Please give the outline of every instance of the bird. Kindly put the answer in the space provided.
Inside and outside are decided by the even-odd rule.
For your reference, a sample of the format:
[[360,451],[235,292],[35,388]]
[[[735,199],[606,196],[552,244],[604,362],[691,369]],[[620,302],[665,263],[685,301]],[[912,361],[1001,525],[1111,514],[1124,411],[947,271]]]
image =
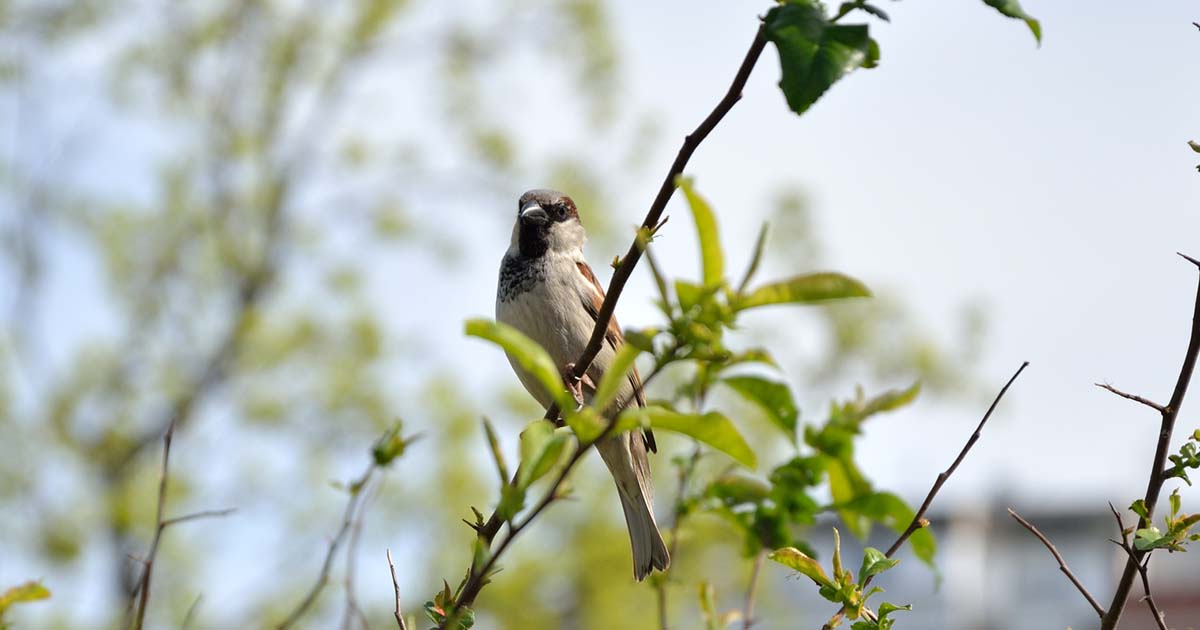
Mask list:
[[[595,325],[606,294],[583,256],[586,233],[573,200],[561,192],[548,189],[533,189],[521,194],[508,248],[500,264],[496,302],[496,320],[516,329],[542,346],[558,366],[567,367],[583,353]],[[653,435],[648,429],[606,437],[595,445],[615,481],[631,542],[634,579],[641,581],[655,569],[665,570],[671,561],[654,516],[649,452],[657,452]],[[579,384],[587,400],[625,339],[614,317],[608,323],[604,343]],[[609,419],[630,405],[645,406],[645,397],[640,376],[634,366],[609,407],[601,412]],[[510,355],[508,359],[524,388],[544,409],[552,406],[554,397]]]

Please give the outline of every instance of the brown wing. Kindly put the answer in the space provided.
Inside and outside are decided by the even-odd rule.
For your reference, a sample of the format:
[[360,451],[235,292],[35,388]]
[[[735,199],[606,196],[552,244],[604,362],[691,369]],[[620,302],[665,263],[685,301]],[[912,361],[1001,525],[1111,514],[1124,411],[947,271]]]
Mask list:
[[[603,288],[590,268],[585,262],[576,261],[576,265],[580,272],[593,288],[589,298],[583,299],[583,305],[594,321],[597,320],[605,295]],[[606,343],[615,351],[624,343],[623,335],[614,315],[609,321],[605,334]],[[646,402],[643,386],[636,366],[632,366],[628,376],[633,392],[636,404],[640,407],[646,407]],[[652,452],[657,452],[656,443],[652,432],[648,429],[644,431],[646,447]]]

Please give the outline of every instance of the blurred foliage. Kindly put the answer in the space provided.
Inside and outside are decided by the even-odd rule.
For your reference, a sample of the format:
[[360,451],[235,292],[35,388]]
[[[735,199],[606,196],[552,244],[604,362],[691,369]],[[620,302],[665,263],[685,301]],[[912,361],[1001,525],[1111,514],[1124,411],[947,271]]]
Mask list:
[[[511,206],[514,182],[537,181],[572,191],[596,246],[615,252],[619,234],[614,179],[642,172],[655,121],[621,108],[619,46],[602,0],[509,0],[451,14],[432,1],[368,0],[313,5],[287,0],[207,0],[132,6],[104,1],[0,1],[0,107],[15,140],[0,151],[0,243],[5,335],[0,350],[0,500],[1,578],[13,571],[42,575],[63,601],[99,602],[99,608],[48,605],[12,612],[25,626],[118,625],[137,572],[134,555],[153,534],[158,439],[172,420],[180,425],[170,499],[173,505],[238,505],[239,518],[196,524],[188,540],[163,542],[149,617],[154,625],[178,625],[194,604],[196,627],[278,624],[319,573],[319,553],[336,527],[345,496],[328,488],[400,414],[425,437],[414,446],[396,433],[375,444],[372,459],[381,465],[404,452],[405,461],[362,502],[372,510],[331,580],[345,580],[359,554],[373,563],[362,573],[376,579],[384,545],[404,545],[403,592],[466,565],[472,551],[439,542],[470,531],[461,523],[466,505],[487,505],[496,473],[477,429],[484,409],[496,419],[497,452],[516,450],[517,419],[537,412],[512,385],[475,384],[467,397],[451,361],[397,340],[421,337],[420,323],[379,304],[382,293],[423,310],[433,305],[395,279],[433,259],[452,283],[463,255],[457,222],[438,219]],[[674,354],[660,388],[679,401],[703,400],[710,386],[744,400],[767,419],[768,437],[731,410],[712,419],[714,431],[697,437],[743,454],[730,430],[750,449],[785,432],[795,450],[762,478],[732,476],[723,455],[676,459],[695,468],[677,506],[676,541],[685,547],[663,588],[695,594],[702,575],[719,594],[738,591],[746,576],[726,568],[751,549],[803,543],[803,530],[828,509],[852,517],[851,531],[901,518],[894,501],[854,478],[834,506],[805,494],[848,460],[843,438],[855,435],[872,401],[861,396],[836,406],[812,438],[783,377],[725,370],[776,364],[763,350],[727,350],[726,330],[741,310],[855,292],[862,286],[842,277],[811,275],[734,291],[710,256],[701,283],[677,282],[662,297],[666,327],[629,336],[659,360],[668,346]],[[652,592],[628,580],[626,539],[605,473],[592,461],[571,479],[576,502],[548,515],[537,546],[518,546],[477,610],[483,627],[629,627],[629,601],[652,603]],[[893,299],[814,307],[834,344],[800,371],[821,397],[873,373],[919,379],[932,391],[964,381],[961,370]],[[569,85],[562,107],[581,113],[587,135],[629,142],[613,165],[589,162],[517,141],[518,116],[498,97],[530,82]],[[805,208],[793,197],[781,203],[774,236],[795,245],[769,250],[774,262],[793,270],[820,267]],[[344,613],[343,592],[327,587],[305,619],[321,625]],[[390,624],[391,600],[362,602],[371,623]],[[559,71],[511,77],[523,54]],[[700,619],[691,597],[671,606],[681,619]],[[664,414],[634,420],[669,429],[671,407]],[[575,34],[566,38],[513,37],[531,31]],[[688,376],[683,360],[712,366]],[[709,253],[720,250],[714,231],[704,238]],[[207,603],[251,582],[219,606]],[[664,443],[664,456],[691,445]]]

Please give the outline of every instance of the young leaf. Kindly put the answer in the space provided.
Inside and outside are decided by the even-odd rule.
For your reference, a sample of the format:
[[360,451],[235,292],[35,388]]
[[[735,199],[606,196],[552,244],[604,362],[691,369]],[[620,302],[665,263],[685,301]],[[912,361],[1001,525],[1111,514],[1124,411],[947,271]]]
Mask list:
[[622,386],[628,384],[628,374],[641,350],[631,344],[623,344],[619,350],[598,384],[593,399],[592,406],[599,410],[605,410],[609,405]]
[[556,431],[553,424],[543,419],[537,419],[528,424],[520,436],[521,464],[518,471],[518,488],[524,489],[550,471],[563,455],[570,438],[566,432]]
[[1024,20],[1040,46],[1042,33],[1039,21],[1035,19],[1026,13],[1021,6],[1018,0],[984,0],[985,4],[995,9],[1003,15],[1012,18]]
[[703,279],[704,285],[710,287],[721,283],[724,278],[724,261],[715,216],[708,202],[695,192],[692,178],[679,177],[677,183],[684,193],[691,209],[697,229],[702,258]]
[[768,235],[769,228],[769,224],[764,222],[761,227],[756,241],[751,259],[745,274],[738,287],[737,294],[742,295],[748,286],[750,281],[756,272],[761,262],[762,256],[764,252],[766,239]]
[[643,408],[630,408],[621,413],[618,422],[619,427],[626,426],[625,423],[631,421],[644,426],[687,435],[725,453],[738,462],[752,469],[756,466],[755,454],[730,420],[718,412],[710,412],[703,414],[684,414],[656,406]]
[[755,290],[749,295],[738,299],[734,306],[738,310],[777,304],[806,304],[838,299],[857,297],[868,297],[872,294],[862,283],[850,277],[836,273],[812,273],[765,285]]
[[1138,499],[1133,502],[1130,506],[1129,509],[1143,519],[1149,521],[1150,517],[1146,506],[1144,500]]
[[794,570],[808,577],[820,586],[833,588],[834,584],[825,573],[818,562],[792,546],[773,551],[767,557],[771,560]]
[[563,383],[559,369],[546,351],[539,345],[516,329],[504,324],[484,319],[471,319],[465,323],[465,334],[490,341],[500,346],[510,358],[536,379],[557,403],[561,409],[573,409],[575,405]]
[[799,0],[772,8],[765,17],[767,39],[775,44],[780,57],[782,72],[780,86],[791,109],[801,115],[814,103],[839,79],[864,63],[868,58],[870,38],[867,25],[845,25],[828,23],[820,4],[811,0]]
[[1140,529],[1135,532],[1135,536],[1134,545],[1137,550],[1144,551],[1164,546],[1169,543],[1168,539],[1162,535],[1161,531],[1152,526],[1146,528]]
[[735,376],[723,379],[723,383],[730,387],[748,401],[762,409],[773,423],[786,433],[793,444],[796,440],[796,428],[799,412],[794,401],[790,388],[785,384],[753,376]]
[[702,617],[706,630],[716,630],[719,628],[718,623],[718,617],[715,607],[715,594],[713,586],[709,582],[703,581],[699,586],[699,598]]
[[920,383],[916,382],[911,386],[903,390],[889,390],[869,400],[862,408],[859,415],[863,419],[875,414],[894,410],[906,406],[915,400],[920,391]]
[[862,565],[859,572],[859,583],[864,582],[867,578],[890,569],[899,563],[899,559],[894,559],[886,557],[884,553],[872,547],[867,547],[864,551],[864,556]]
[[[30,581],[10,588],[0,595],[0,616],[13,604],[31,602],[49,598],[51,595],[50,591],[40,583],[35,581]],[[0,626],[4,626],[1,621]]]
[[501,484],[507,484],[509,479],[509,474],[504,456],[499,444],[499,441],[494,428],[488,418],[484,417],[482,422],[484,427],[489,446],[496,464]]

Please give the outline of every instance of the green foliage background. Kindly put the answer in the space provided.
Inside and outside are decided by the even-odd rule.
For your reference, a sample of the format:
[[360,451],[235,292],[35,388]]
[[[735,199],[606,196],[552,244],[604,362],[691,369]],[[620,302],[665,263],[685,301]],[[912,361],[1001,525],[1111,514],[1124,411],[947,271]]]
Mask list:
[[[618,252],[634,216],[612,211],[622,182],[665,167],[642,160],[649,142],[667,142],[643,112],[624,111],[618,97],[623,59],[603,0],[505,1],[462,18],[433,3],[377,0],[331,3],[205,0],[132,8],[116,2],[24,2],[0,1],[2,36],[15,44],[0,51],[0,91],[12,99],[17,141],[0,162],[5,275],[11,280],[0,369],[0,512],[0,576],[43,577],[54,598],[13,612],[19,628],[118,624],[154,522],[160,435],[172,418],[179,424],[169,503],[173,513],[236,505],[236,516],[184,525],[168,533],[159,561],[149,619],[156,626],[177,626],[199,597],[240,567],[260,578],[230,601],[199,600],[195,627],[272,625],[282,619],[312,583],[347,496],[329,481],[348,481],[368,462],[372,442],[398,418],[419,438],[371,495],[363,534],[304,623],[325,628],[343,615],[347,574],[366,592],[391,591],[381,567],[386,545],[396,554],[407,608],[415,611],[442,578],[455,582],[470,559],[469,505],[491,508],[498,493],[479,419],[488,414],[511,453],[519,427],[539,412],[511,377],[473,381],[465,393],[459,365],[423,348],[417,320],[378,308],[379,279],[403,276],[414,260],[435,260],[449,284],[466,272],[454,226],[475,220],[426,212],[429,199],[460,199],[444,211],[484,213],[509,206],[515,190],[542,182],[569,191],[579,203],[596,252]],[[572,480],[575,500],[556,507],[536,525],[538,544],[518,544],[476,608],[488,627],[654,627],[654,591],[629,579],[627,540],[606,473],[590,460]],[[967,315],[959,352],[947,352],[909,316],[902,302],[876,287],[876,300],[819,307],[802,325],[830,340],[817,355],[775,352],[803,402],[853,398],[853,383],[923,383],[926,396],[965,388],[981,334],[980,316]],[[576,89],[562,97],[588,136],[626,145],[617,164],[585,164],[569,152],[527,150],[490,94],[490,80],[528,54]],[[735,522],[701,514],[683,527],[670,585],[672,618],[698,621],[697,585],[711,581],[722,609],[732,607],[751,570]],[[821,268],[820,247],[801,192],[781,190],[772,229],[765,266],[796,272]],[[789,455],[777,427],[822,416],[807,409],[773,414],[718,391],[767,471]],[[663,525],[675,494],[670,461],[692,450],[683,440],[665,440],[655,464]],[[377,81],[402,82],[426,116],[379,126],[395,105],[378,98]],[[81,333],[65,334],[46,325],[46,295],[77,295]],[[88,77],[80,87],[91,115],[74,124],[61,107],[75,92],[53,81],[65,67]],[[776,336],[780,318],[769,314],[733,333],[748,345]],[[390,624],[390,597],[360,601],[373,626]],[[728,463],[703,457],[696,479],[717,479]],[[766,589],[758,610],[768,619],[788,606]],[[509,36],[531,26],[573,36],[548,40]],[[440,309],[430,296],[407,296],[408,309]],[[686,374],[667,375],[652,395],[665,396]]]

